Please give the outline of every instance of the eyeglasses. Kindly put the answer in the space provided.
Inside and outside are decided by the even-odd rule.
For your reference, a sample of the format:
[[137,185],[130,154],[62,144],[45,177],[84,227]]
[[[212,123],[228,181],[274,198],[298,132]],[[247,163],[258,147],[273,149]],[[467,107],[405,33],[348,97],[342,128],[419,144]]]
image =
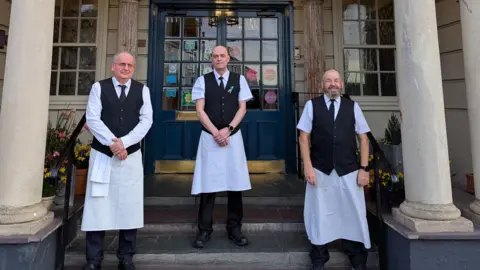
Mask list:
[[120,66],[122,68],[126,68],[126,67],[130,68],[134,68],[135,66],[134,64],[124,63],[113,63],[116,65]]

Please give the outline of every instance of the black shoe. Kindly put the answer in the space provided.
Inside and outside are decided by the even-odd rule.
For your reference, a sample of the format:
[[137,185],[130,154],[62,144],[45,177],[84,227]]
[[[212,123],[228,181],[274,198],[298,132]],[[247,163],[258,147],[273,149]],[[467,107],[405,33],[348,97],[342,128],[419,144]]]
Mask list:
[[228,232],[228,238],[234,242],[237,246],[244,246],[248,245],[248,240],[242,233],[240,229],[234,229]]
[[325,269],[324,265],[318,264],[313,264],[311,270],[325,270]]
[[210,240],[210,237],[211,233],[203,231],[200,231],[197,235],[195,240],[193,242],[193,247],[196,248],[204,248],[206,243]]
[[100,270],[101,268],[101,266],[96,264],[91,263],[87,263],[84,267],[83,270]]
[[118,268],[120,270],[136,270],[136,268],[134,264],[132,263],[134,262],[130,263],[121,263],[123,262],[119,263]]

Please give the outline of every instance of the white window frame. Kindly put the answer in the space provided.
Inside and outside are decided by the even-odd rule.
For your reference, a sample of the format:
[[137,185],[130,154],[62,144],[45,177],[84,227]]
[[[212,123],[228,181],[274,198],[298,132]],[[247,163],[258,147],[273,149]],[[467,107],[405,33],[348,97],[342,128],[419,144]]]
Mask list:
[[[343,28],[343,1],[339,0],[332,0],[332,14],[334,38],[334,49],[335,67],[343,77],[344,71],[344,59],[343,55],[344,45],[343,41],[344,37]],[[362,108],[362,109],[372,111],[399,111],[398,85],[397,81],[397,96],[351,96],[353,100],[357,101]],[[360,46],[358,47],[371,48],[379,48],[378,44],[370,46]],[[395,63],[395,70],[398,78],[398,74],[397,61]]]
[[[102,79],[105,75],[106,63],[107,37],[108,25],[108,19],[109,1],[105,0],[98,0],[96,40],[96,58],[95,81]],[[66,104],[70,108],[81,109],[81,110],[85,109],[88,100],[88,96],[67,95],[63,96],[59,95],[54,96],[50,95],[49,110],[61,110],[66,108]],[[78,44],[75,43],[65,43],[65,44],[74,46]],[[78,43],[79,46],[84,44]],[[57,47],[62,47],[61,45]]]

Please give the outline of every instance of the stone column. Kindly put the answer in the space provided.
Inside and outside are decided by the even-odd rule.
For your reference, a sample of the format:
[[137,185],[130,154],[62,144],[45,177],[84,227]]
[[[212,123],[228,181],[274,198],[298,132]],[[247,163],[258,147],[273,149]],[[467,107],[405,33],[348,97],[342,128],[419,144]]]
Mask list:
[[395,7],[395,31],[397,46],[397,80],[402,116],[402,144],[404,167],[406,200],[401,204],[399,209],[394,209],[394,217],[412,230],[422,232],[459,231],[474,231],[472,222],[460,216],[460,210],[453,205],[452,196],[444,105],[435,6],[435,1],[417,0],[394,1]]
[[138,4],[138,0],[119,0],[119,6],[118,29],[118,51],[129,51],[135,58],[137,55],[137,38]]
[[53,213],[48,211],[41,203],[43,174],[43,168],[49,105],[49,90],[50,86],[54,13],[55,0],[39,0],[37,1],[12,1],[9,35],[8,50],[6,57],[4,86],[0,118],[0,235],[29,234],[37,231],[53,219]]
[[471,219],[480,223],[480,58],[478,53],[478,49],[480,45],[480,2],[475,3],[471,0],[464,0],[459,3],[460,4],[462,32],[463,50],[465,73],[465,78],[467,102],[470,130],[471,148],[472,153],[473,173],[476,177],[475,186],[475,200],[471,203],[470,207],[474,214]]
[[323,0],[305,0],[303,9],[304,11],[304,34],[305,44],[304,53],[305,65],[306,87],[309,94],[309,98],[313,98],[323,92],[321,86],[323,72],[325,71],[325,52],[324,37],[323,14]]

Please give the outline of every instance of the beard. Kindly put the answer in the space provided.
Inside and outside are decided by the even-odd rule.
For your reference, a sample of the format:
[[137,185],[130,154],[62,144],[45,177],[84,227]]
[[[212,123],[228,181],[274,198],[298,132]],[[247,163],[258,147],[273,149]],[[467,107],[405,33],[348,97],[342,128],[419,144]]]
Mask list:
[[339,87],[335,86],[331,86],[327,89],[323,89],[325,90],[323,91],[329,95],[327,96],[334,97],[340,96],[341,92],[342,89]]

